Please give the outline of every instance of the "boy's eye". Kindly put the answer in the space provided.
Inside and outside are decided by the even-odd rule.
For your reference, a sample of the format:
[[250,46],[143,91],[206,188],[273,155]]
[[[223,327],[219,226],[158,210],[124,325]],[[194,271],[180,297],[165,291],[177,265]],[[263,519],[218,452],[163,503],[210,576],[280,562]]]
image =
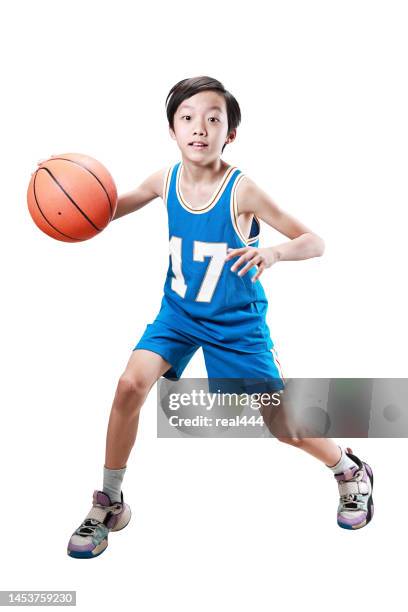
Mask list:
[[[181,119],[189,119],[187,120],[191,119],[191,116],[190,115],[184,115],[186,116],[182,116]],[[211,117],[208,119],[217,121],[219,122],[220,120],[216,117]]]

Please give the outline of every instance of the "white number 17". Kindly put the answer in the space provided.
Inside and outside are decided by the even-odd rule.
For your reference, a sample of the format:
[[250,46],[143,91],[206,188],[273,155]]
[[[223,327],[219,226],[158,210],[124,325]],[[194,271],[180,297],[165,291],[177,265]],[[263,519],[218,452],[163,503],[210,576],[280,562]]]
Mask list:
[[[210,302],[223,269],[227,252],[227,243],[216,243],[210,242],[194,241],[193,246],[193,261],[204,261],[204,256],[210,256],[211,258],[207,268],[197,295],[195,301],[202,302]],[[171,282],[171,288],[184,299],[187,288],[182,271],[182,238],[176,236],[172,236],[169,243],[169,250],[172,264],[172,268],[175,275]]]

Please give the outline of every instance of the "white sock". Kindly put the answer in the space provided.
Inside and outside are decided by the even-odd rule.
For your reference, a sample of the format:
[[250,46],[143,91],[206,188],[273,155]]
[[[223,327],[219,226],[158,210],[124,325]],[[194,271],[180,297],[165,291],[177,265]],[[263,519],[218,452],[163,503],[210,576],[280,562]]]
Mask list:
[[124,475],[126,470],[126,466],[120,469],[109,469],[104,466],[103,487],[103,492],[109,495],[111,502],[121,502],[121,487]]
[[344,449],[339,446],[338,447],[341,451],[341,457],[337,464],[333,466],[326,466],[331,469],[334,474],[344,473],[346,470],[356,466],[358,467],[355,461],[354,461],[345,453]]

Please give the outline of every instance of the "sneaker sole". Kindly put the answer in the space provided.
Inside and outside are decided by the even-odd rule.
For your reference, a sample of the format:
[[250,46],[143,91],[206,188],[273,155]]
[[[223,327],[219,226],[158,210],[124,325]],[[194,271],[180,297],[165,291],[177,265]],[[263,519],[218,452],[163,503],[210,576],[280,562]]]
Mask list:
[[104,540],[92,551],[82,551],[68,550],[67,552],[70,557],[82,559],[96,558],[105,551],[108,545],[108,541]]

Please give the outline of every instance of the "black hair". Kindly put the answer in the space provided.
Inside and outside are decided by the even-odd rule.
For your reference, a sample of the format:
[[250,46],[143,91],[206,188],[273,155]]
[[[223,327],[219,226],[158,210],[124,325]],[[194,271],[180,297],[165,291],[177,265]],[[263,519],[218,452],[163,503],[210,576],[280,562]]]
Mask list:
[[[215,91],[221,94],[225,98],[228,123],[228,133],[239,126],[241,119],[241,113],[239,105],[234,96],[227,90],[221,82],[213,78],[206,76],[200,76],[198,77],[188,78],[180,81],[173,86],[167,96],[165,104],[169,126],[174,130],[174,116],[178,108],[183,101],[200,92],[205,91]],[[221,150],[224,150],[226,143]]]

